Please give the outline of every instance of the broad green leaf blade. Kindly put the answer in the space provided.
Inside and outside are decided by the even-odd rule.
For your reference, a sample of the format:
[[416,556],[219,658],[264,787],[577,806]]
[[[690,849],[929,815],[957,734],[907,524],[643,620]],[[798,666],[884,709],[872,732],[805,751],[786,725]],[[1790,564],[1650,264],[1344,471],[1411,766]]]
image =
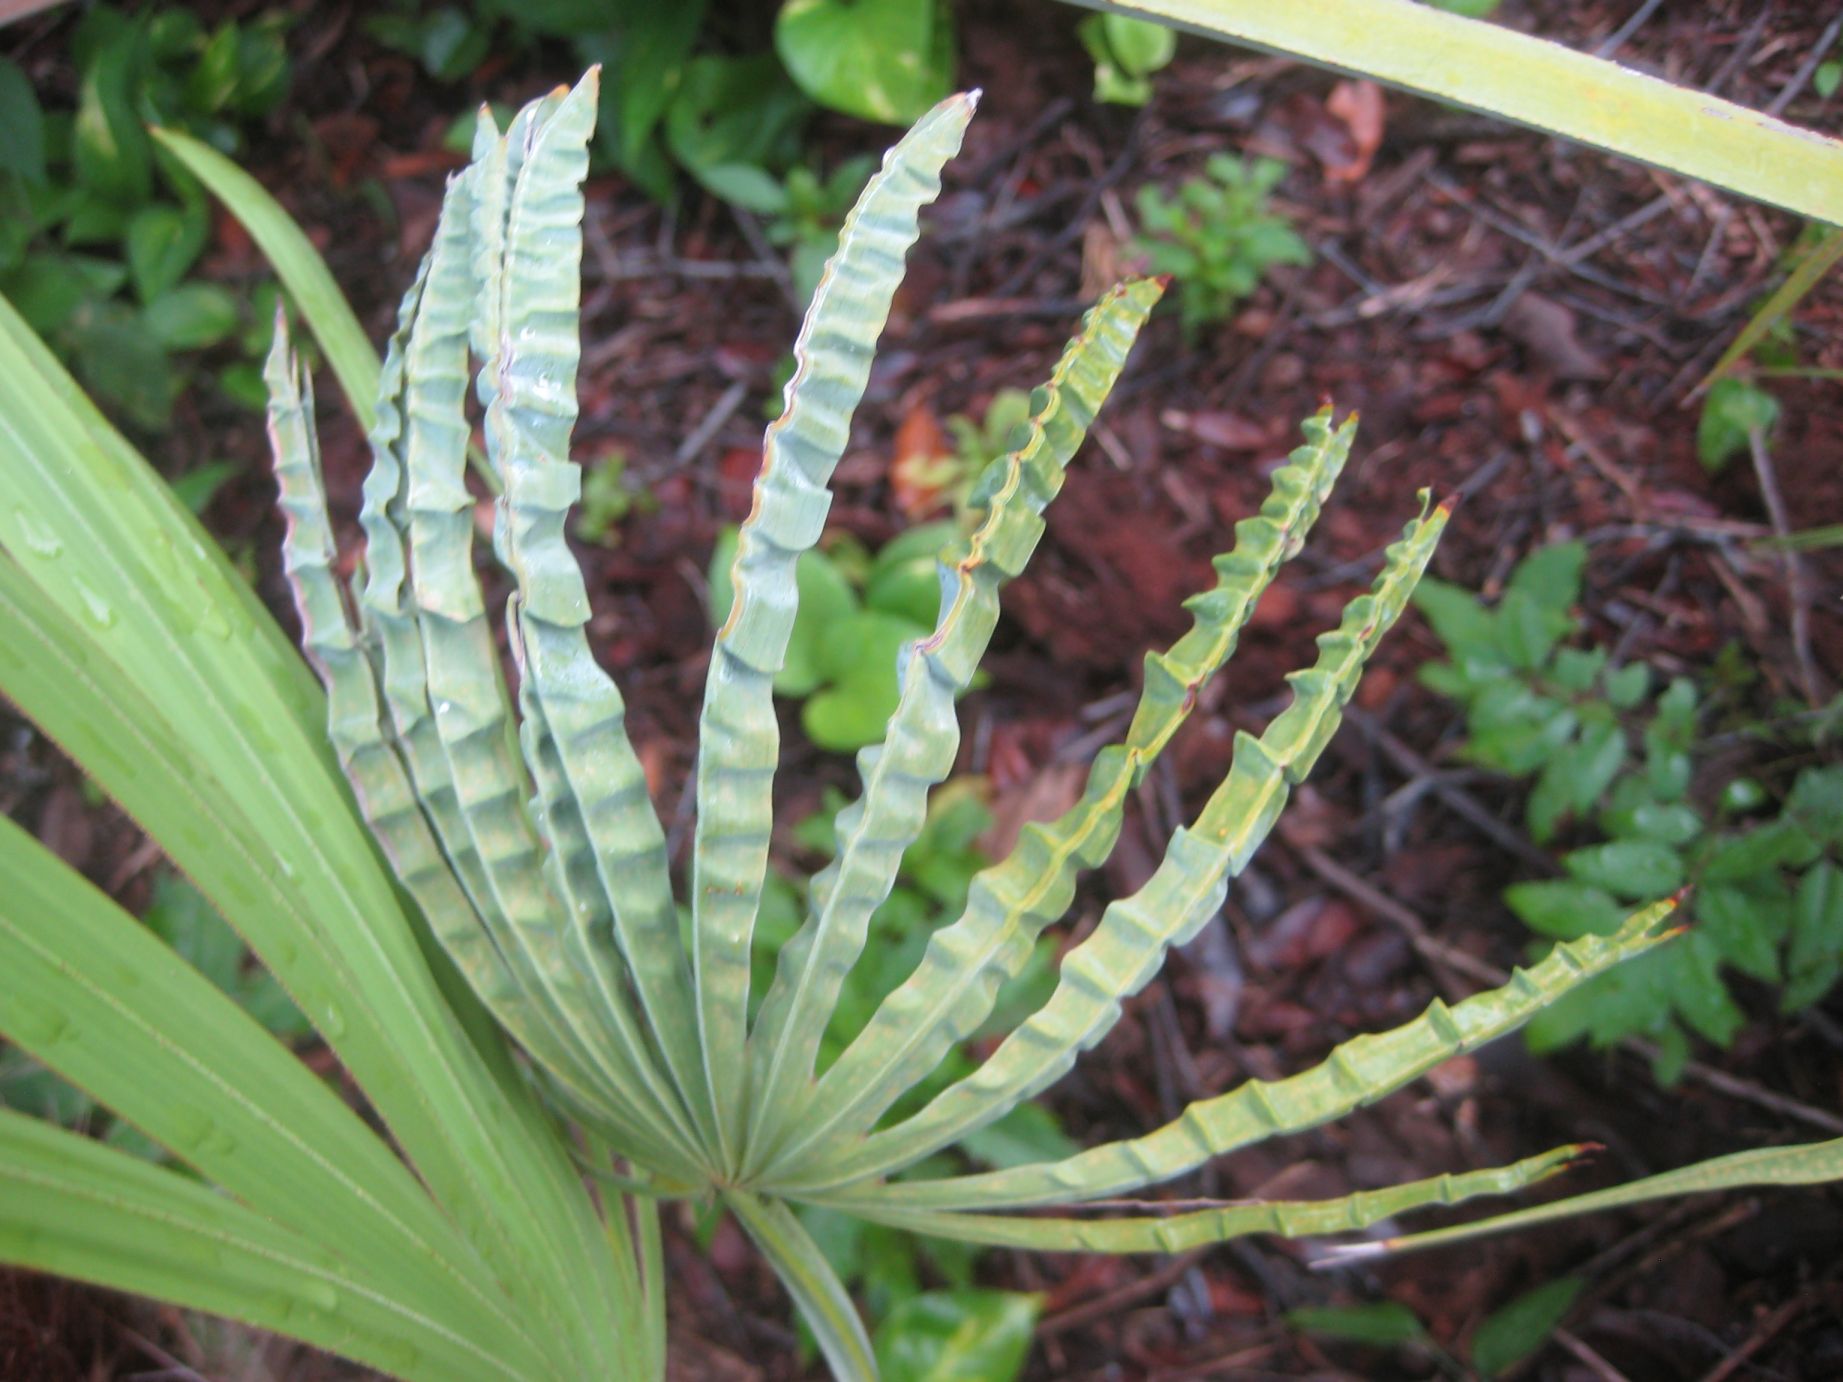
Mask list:
[[875,1382],[877,1369],[871,1345],[848,1292],[797,1217],[779,1200],[759,1198],[741,1189],[722,1190],[722,1198],[774,1269],[790,1293],[838,1382]]
[[[506,204],[504,228],[494,222],[500,194],[484,189],[475,218],[483,345],[479,384],[491,463],[505,484],[495,529],[495,548],[517,586],[508,614],[518,664],[525,758],[538,783],[573,952],[583,973],[592,976],[579,1026],[619,1045],[618,1060],[629,1072],[620,1097],[686,1147],[679,1158],[696,1160],[715,1132],[698,1054],[689,976],[669,874],[665,836],[648,794],[645,775],[625,730],[625,704],[612,679],[597,665],[585,633],[591,609],[583,577],[564,537],[569,510],[581,493],[581,471],[569,456],[578,370],[582,192],[597,104],[598,74],[593,70],[528,138]],[[670,1087],[654,1064],[625,989],[629,970],[673,1078]],[[498,172],[491,161],[475,173],[476,185]]]
[[262,250],[305,317],[339,381],[349,406],[367,431],[373,423],[380,371],[379,358],[321,257],[293,219],[255,179],[210,146],[176,129],[154,128],[153,136],[224,203]]
[[534,1382],[553,1376],[521,1359],[482,1348],[448,1318],[431,1316],[355,1273],[349,1260],[307,1241],[193,1180],[118,1150],[6,1110],[0,1110],[0,1263],[63,1275],[232,1318],[308,1342],[396,1376],[440,1382],[513,1378]]
[[1707,182],[1833,224],[1843,224],[1843,144],[1740,106],[1502,26],[1464,18],[1412,0],[1153,0],[1075,0],[1086,7],[1135,14],[1199,34],[1271,50],[1324,66],[1359,73],[1414,93],[1464,106]]
[[1243,1146],[1321,1125],[1387,1095],[1450,1057],[1470,1051],[1513,1030],[1579,984],[1677,934],[1657,929],[1676,904],[1668,901],[1636,913],[1612,936],[1587,936],[1557,947],[1529,970],[1516,970],[1508,983],[1450,1006],[1436,1000],[1421,1017],[1385,1033],[1358,1036],[1339,1046],[1321,1064],[1285,1080],[1250,1081],[1225,1094],[1193,1103],[1176,1119],[1142,1138],[1104,1144],[1060,1161],[977,1175],[845,1191],[854,1209],[863,1201],[960,1209],[1021,1207],[1092,1199],[1167,1180]]
[[881,742],[858,754],[862,793],[837,818],[838,850],[832,862],[811,883],[811,916],[780,953],[778,970],[751,1032],[752,1156],[764,1157],[779,1135],[795,1129],[803,1142],[812,1134],[806,1115],[819,1046],[845,981],[865,945],[871,915],[891,893],[905,851],[922,832],[929,791],[949,776],[961,745],[955,700],[971,683],[997,624],[1000,588],[1023,571],[1045,527],[1042,513],[1060,491],[1070,462],[1123,368],[1137,334],[1164,291],[1157,280],[1140,280],[1114,289],[1089,312],[1037,399],[1026,438],[995,467],[986,516],[953,564],[941,564],[941,606],[931,635],[910,645],[901,656],[898,703]]
[[[168,563],[164,548],[155,547],[151,560],[173,578],[197,585],[199,601],[224,609],[226,621],[248,629],[248,654],[261,663],[266,678],[295,720],[314,736],[324,733],[324,706],[316,680],[258,596],[196,516],[95,405],[49,348],[23,322],[8,302],[0,310],[0,328],[37,370],[33,385],[51,392],[64,420],[86,433],[83,444],[105,452],[110,474],[150,517],[136,528],[136,535],[152,542],[160,532],[188,556]],[[56,535],[28,515],[19,532],[36,557],[45,557],[58,542]]]
[[0,1032],[262,1214],[316,1245],[349,1256],[356,1274],[414,1308],[448,1320],[474,1346],[539,1366],[542,1354],[475,1256],[405,1168],[336,1094],[163,943],[5,817],[0,817],[0,864],[9,883],[0,901]]
[[1187,718],[1205,684],[1233,653],[1241,630],[1284,560],[1299,549],[1345,463],[1356,431],[1354,419],[1333,430],[1328,411],[1304,423],[1306,441],[1274,475],[1272,490],[1257,516],[1239,523],[1235,550],[1216,559],[1217,585],[1188,602],[1194,626],[1166,652],[1147,655],[1141,699],[1124,742],[1104,749],[1092,767],[1079,802],[1054,822],[1026,824],[1011,856],[975,877],[962,918],[934,934],[915,972],[882,1004],[868,1027],[823,1077],[813,1105],[800,1121],[801,1143],[837,1142],[866,1133],[906,1090],[928,1075],[944,1055],[988,1018],[1001,985],[1021,972],[1038,936],[1067,911],[1079,872],[1102,863],[1117,840],[1126,799]]
[[794,345],[795,371],[786,388],[783,414],[768,429],[751,513],[741,528],[732,573],[733,605],[715,640],[700,719],[693,870],[693,958],[700,1044],[718,1125],[720,1159],[732,1170],[740,1158],[747,1071],[745,1051],[751,936],[765,875],[772,818],[772,784],[780,742],[771,684],[785,657],[797,605],[794,571],[799,555],[818,542],[830,503],[828,482],[848,439],[850,420],[867,382],[876,339],[882,331],[909,247],[917,237],[920,209],[939,193],[941,167],[957,151],[976,100],[962,94],[939,104],[891,149],[848,217]]
[[[85,743],[80,763],[129,807],[245,938],[330,1040],[438,1198],[536,1319],[557,1321],[561,1351],[618,1310],[613,1272],[585,1214],[586,1198],[534,1102],[501,1057],[474,1047],[424,958],[416,930],[349,804],[316,709],[311,726],[297,716],[297,683],[275,674],[267,653],[276,634],[258,604],[217,596],[221,567],[172,507],[140,498],[158,479],[127,446],[102,442],[67,401],[77,390],[8,306],[0,303],[0,365],[10,384],[0,403],[0,476],[11,502],[0,506],[0,542],[46,597],[0,640],[11,647],[24,635],[53,650],[83,648],[92,685],[68,698],[87,702],[81,718],[59,703],[34,711],[65,744]],[[161,727],[179,747],[169,776],[149,776],[142,720]],[[44,632],[53,606],[64,636]]]
[[979,1070],[940,1093],[920,1114],[874,1134],[846,1155],[823,1157],[828,1172],[861,1177],[910,1163],[985,1125],[1056,1080],[1117,1021],[1125,998],[1139,991],[1161,965],[1169,947],[1187,942],[1221,907],[1230,878],[1242,871],[1277,819],[1293,786],[1304,780],[1341,721],[1342,707],[1354,692],[1366,661],[1402,611],[1443,530],[1450,511],[1443,505],[1411,523],[1386,555],[1384,567],[1369,592],[1350,603],[1337,629],[1320,637],[1318,663],[1289,677],[1294,699],[1258,739],[1239,733],[1230,771],[1190,828],[1179,828],[1154,876],[1133,896],[1110,903],[1094,933],[1064,957],[1057,987],[1046,1005],[1012,1033]]
[[1465,1241],[1490,1234],[1592,1212],[1685,1195],[1769,1185],[1788,1186],[1824,1184],[1843,1179],[1843,1138],[1826,1142],[1748,1151],[1711,1159],[1675,1171],[1468,1224],[1332,1249],[1325,1264],[1334,1265]]
[[1477,1196],[1511,1194],[1571,1167],[1589,1148],[1573,1144],[1502,1167],[1443,1175],[1382,1189],[1361,1191],[1333,1200],[1238,1203],[1162,1216],[1083,1219],[1016,1216],[917,1209],[867,1202],[851,1209],[858,1216],[921,1234],[986,1245],[1055,1252],[1178,1253],[1258,1232],[1294,1238],[1356,1231],[1405,1212],[1434,1205],[1451,1206]]

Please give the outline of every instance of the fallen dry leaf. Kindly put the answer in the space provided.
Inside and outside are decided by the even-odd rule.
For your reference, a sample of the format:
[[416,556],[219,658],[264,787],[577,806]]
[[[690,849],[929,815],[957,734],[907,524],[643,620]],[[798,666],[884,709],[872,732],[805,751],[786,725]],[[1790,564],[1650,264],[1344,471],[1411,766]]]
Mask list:
[[1079,799],[1087,771],[1080,763],[1050,765],[1022,783],[996,790],[989,802],[993,822],[980,837],[979,846],[988,857],[999,859],[1007,857],[1016,844],[1019,833],[1027,822],[1052,820],[1064,813]]
[[1362,179],[1368,172],[1382,141],[1385,123],[1385,103],[1381,88],[1370,80],[1346,80],[1336,83],[1326,102],[1326,110],[1344,124],[1350,136],[1351,153],[1340,163],[1325,163],[1327,179],[1333,182],[1353,183]]
[[1161,413],[1160,422],[1168,429],[1185,433],[1208,445],[1231,451],[1258,451],[1267,445],[1268,429],[1237,413],[1227,410],[1210,410],[1197,412],[1169,409]]
[[1504,331],[1528,350],[1538,363],[1562,379],[1594,380],[1605,378],[1604,360],[1579,341],[1576,314],[1564,305],[1533,293],[1524,293],[1505,316]]
[[953,476],[953,449],[931,408],[924,403],[919,403],[909,409],[896,430],[889,479],[893,496],[902,512],[913,522],[932,516],[946,505]]

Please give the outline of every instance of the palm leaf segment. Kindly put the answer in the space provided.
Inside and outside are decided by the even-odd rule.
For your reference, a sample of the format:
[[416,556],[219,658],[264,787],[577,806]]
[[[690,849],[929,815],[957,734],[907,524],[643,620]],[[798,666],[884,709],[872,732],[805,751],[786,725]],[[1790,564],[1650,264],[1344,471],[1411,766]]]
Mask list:
[[[1617,935],[1566,944],[1503,988],[1342,1047],[1314,1071],[1197,1103],[1167,1128],[1052,1164],[938,1180],[884,1179],[1031,1098],[1104,1035],[1166,955],[1205,924],[1337,727],[1342,707],[1435,549],[1447,512],[1423,507],[1294,687],[1294,703],[1259,736],[1240,735],[1230,773],[1140,892],[1110,905],[1096,931],[1066,957],[1055,995],[981,1067],[903,1122],[879,1127],[893,1104],[990,1013],[994,995],[1117,839],[1126,798],[1182,724],[1282,562],[1302,544],[1348,455],[1355,425],[1318,415],[1191,609],[1193,629],[1146,664],[1145,690],[1124,740],[1099,755],[1079,802],[1058,820],[1028,827],[1013,855],[978,877],[962,917],[935,935],[921,964],[822,1078],[815,1055],[842,984],[959,745],[954,697],[967,686],[995,626],[999,588],[1026,565],[1069,464],[1163,288],[1145,279],[1114,289],[1087,316],[1043,389],[1012,453],[991,462],[978,529],[942,560],[938,625],[902,655],[900,700],[883,743],[860,754],[861,797],[840,816],[839,856],[811,887],[811,910],[750,1025],[749,948],[767,865],[778,735],[770,691],[796,614],[795,562],[822,534],[833,473],[919,219],[975,108],[972,95],[942,102],[893,149],[859,201],[809,311],[734,564],[735,604],[717,639],[701,718],[689,946],[682,939],[665,844],[615,687],[587,646],[587,591],[562,533],[581,480],[568,452],[575,407],[583,174],[596,103],[595,74],[522,110],[502,135],[483,112],[473,164],[450,183],[435,243],[405,300],[383,369],[363,511],[365,575],[348,593],[337,578],[306,380],[280,327],[269,367],[272,433],[289,529],[287,559],[311,659],[329,689],[332,740],[376,837],[458,969],[531,1060],[556,1103],[617,1151],[641,1184],[722,1194],[778,1267],[841,1373],[869,1369],[861,1326],[787,1202],[827,1203],[932,1234],[1053,1249],[1164,1250],[1255,1231],[1314,1233],[1355,1228],[1406,1209],[1519,1188],[1566,1165],[1573,1151],[1316,1204],[1247,1206],[1164,1218],[1045,1219],[1001,1212],[1118,1194],[1167,1180],[1248,1141],[1324,1122],[1507,1030],[1577,982],[1657,942],[1664,906],[1636,915]],[[508,691],[473,560],[476,501],[465,483],[469,357],[498,498],[492,550],[512,584],[505,626],[519,684]]]

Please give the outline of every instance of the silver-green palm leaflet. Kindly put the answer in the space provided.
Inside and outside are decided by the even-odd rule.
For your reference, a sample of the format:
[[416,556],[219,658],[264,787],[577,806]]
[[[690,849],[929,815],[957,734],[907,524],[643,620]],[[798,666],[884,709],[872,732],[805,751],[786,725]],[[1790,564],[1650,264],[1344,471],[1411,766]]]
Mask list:
[[[622,1093],[648,1121],[672,1129],[687,1158],[699,1143],[686,1112],[692,1110],[707,1143],[712,1130],[697,1050],[688,966],[679,934],[663,831],[649,798],[645,776],[625,729],[625,706],[614,681],[597,665],[584,632],[591,611],[583,578],[563,536],[567,514],[580,492],[580,469],[568,456],[576,405],[583,179],[596,110],[598,76],[593,70],[542,123],[529,125],[499,235],[483,229],[475,267],[480,296],[496,299],[476,312],[477,320],[498,325],[485,339],[478,390],[485,409],[488,453],[505,486],[495,526],[495,547],[518,587],[507,617],[520,671],[520,700],[527,762],[538,782],[544,820],[567,897],[569,936],[582,973],[591,976],[585,1021],[616,1038],[639,1091]],[[668,1085],[644,1039],[625,985],[631,972],[674,1081]],[[493,216],[497,194],[484,193],[476,225]],[[496,263],[485,252],[493,242],[500,248]],[[481,167],[476,182],[495,171]]]
[[680,1154],[647,1130],[650,1121],[632,1105],[645,1097],[612,1034],[593,1018],[587,995],[588,980],[570,953],[569,902],[552,888],[543,843],[526,806],[529,786],[515,743],[509,701],[473,560],[474,500],[465,483],[468,330],[474,301],[465,178],[451,181],[405,358],[403,465],[411,589],[437,737],[445,753],[462,821],[485,878],[488,893],[478,905],[535,1011],[543,1013],[567,1060],[560,1074],[568,1086],[614,1090],[601,1100],[638,1155],[671,1166]]
[[811,1095],[816,1054],[846,976],[863,949],[871,915],[890,894],[904,852],[919,834],[926,816],[928,792],[951,772],[960,744],[955,702],[972,680],[997,624],[1000,587],[1023,571],[1045,527],[1042,513],[1060,491],[1070,462],[1118,377],[1140,328],[1162,295],[1162,282],[1143,279],[1114,289],[1087,314],[1044,388],[1037,392],[1026,436],[1012,453],[996,462],[983,486],[986,515],[956,559],[942,565],[942,603],[933,633],[903,651],[898,700],[882,741],[857,756],[863,791],[837,818],[838,850],[832,863],[812,882],[810,918],[781,951],[778,970],[751,1032],[751,1164],[759,1166],[784,1133],[806,1140],[814,1133],[804,1115]]
[[278,311],[274,341],[265,370],[271,447],[284,517],[283,564],[303,627],[303,649],[327,688],[329,735],[367,820],[394,869],[477,992],[490,1002],[504,997],[512,982],[501,958],[484,933],[424,815],[424,807],[385,734],[374,670],[349,621],[345,595],[333,568],[335,553],[321,473],[311,380],[291,351],[285,319]]
[[1188,941],[1220,909],[1230,878],[1241,871],[1277,820],[1292,786],[1303,780],[1335,730],[1368,657],[1402,610],[1444,527],[1449,511],[1443,506],[1412,522],[1388,550],[1382,572],[1368,592],[1351,603],[1337,629],[1320,637],[1315,667],[1288,677],[1295,698],[1259,739],[1239,733],[1230,771],[1189,828],[1178,829],[1153,877],[1132,896],[1110,903],[1094,933],[1064,957],[1056,989],[1045,1006],[1009,1035],[991,1058],[912,1117],[867,1138],[860,1148],[826,1161],[829,1170],[855,1178],[911,1163],[997,1118],[1058,1078],[1119,1019],[1123,999],[1138,991],[1162,963],[1167,948]]
[[723,1191],[723,1200],[773,1267],[800,1309],[801,1317],[812,1332],[837,1382],[874,1382],[878,1375],[876,1360],[854,1302],[820,1248],[792,1211],[780,1200],[760,1198],[738,1188]]
[[[1659,927],[1676,906],[1668,900],[1632,914],[1612,936],[1590,935],[1559,945],[1529,969],[1517,969],[1508,983],[1450,1006],[1437,999],[1419,1018],[1387,1032],[1357,1036],[1335,1048],[1323,1062],[1297,1075],[1272,1081],[1252,1080],[1220,1096],[1196,1101],[1170,1123],[1140,1138],[1104,1144],[1056,1162],[1031,1164],[1005,1171],[931,1181],[917,1180],[877,1188],[877,1203],[956,1209],[1011,1208],[1066,1203],[1124,1193],[1175,1177],[1241,1147],[1319,1126],[1382,1098],[1452,1056],[1471,1051],[1514,1030],[1576,986],[1676,935]],[[872,1194],[847,1188],[837,1193],[856,1208]]]
[[158,1298],[285,1333],[398,1376],[412,1379],[541,1382],[551,1375],[521,1357],[494,1352],[356,1275],[349,1259],[309,1241],[193,1180],[92,1140],[0,1108],[0,1261]]
[[364,580],[356,595],[365,652],[375,668],[388,716],[390,739],[410,776],[418,802],[438,840],[449,870],[465,894],[466,908],[439,907],[429,914],[446,949],[495,1016],[556,1079],[573,1078],[573,1104],[580,1109],[595,1081],[557,1028],[527,969],[515,969],[500,944],[504,929],[495,910],[491,886],[456,797],[452,774],[435,720],[415,606],[410,592],[404,454],[405,352],[420,306],[433,254],[426,255],[402,302],[381,370],[381,387],[368,440],[373,461],[364,481],[360,523],[365,535]]
[[[593,1240],[572,1225],[583,1195],[529,1097],[473,1049],[429,971],[393,885],[351,807],[322,728],[310,728],[293,714],[294,691],[272,676],[250,602],[213,598],[219,566],[167,506],[122,501],[142,487],[133,472],[146,465],[124,443],[104,445],[63,402],[73,387],[9,306],[0,303],[0,364],[11,384],[0,406],[0,476],[12,502],[0,506],[0,543],[99,656],[121,701],[162,718],[184,745],[189,766],[160,794],[138,785],[128,717],[106,716],[85,767],[117,798],[136,795],[138,817],[225,915],[240,918],[248,939],[359,1080],[433,1191],[526,1310],[557,1313],[581,1330],[606,1315],[607,1266]],[[200,819],[217,819],[223,839],[197,833]]]
[[957,150],[976,99],[964,94],[944,101],[917,123],[889,153],[848,217],[795,342],[795,371],[784,393],[784,412],[768,429],[751,512],[741,529],[732,574],[734,603],[715,639],[700,718],[692,879],[693,953],[700,1045],[718,1124],[720,1158],[731,1168],[740,1155],[747,1069],[745,1050],[751,939],[767,864],[779,736],[770,683],[785,659],[798,599],[793,577],[796,561],[821,535],[830,503],[828,483],[849,436],[850,421],[867,382],[871,360],[918,226],[919,210],[938,194],[940,169]]
[[419,1312],[468,1322],[469,1340],[535,1367],[542,1353],[473,1255],[405,1167],[333,1091],[158,939],[6,817],[0,817],[0,853],[8,883],[0,902],[0,1033],[101,1101],[253,1209],[316,1244],[348,1254],[355,1275]]
[[[418,805],[438,840],[448,871],[465,896],[466,907],[432,907],[430,918],[448,952],[495,1015],[554,1073],[570,1069],[571,1053],[551,1025],[549,1013],[501,949],[490,884],[462,814],[430,701],[422,642],[409,585],[403,424],[406,350],[433,258],[426,254],[413,283],[405,293],[383,363],[374,423],[367,436],[373,461],[364,481],[360,524],[365,536],[364,579],[355,594],[363,632],[362,646],[374,669],[388,720],[390,740],[411,780]],[[415,891],[416,880],[404,874],[401,861],[394,861],[405,884]]]
[[1568,1169],[1590,1149],[1578,1145],[1559,1148],[1507,1166],[1453,1173],[1322,1201],[1242,1202],[1169,1214],[1087,1219],[970,1213],[885,1206],[855,1210],[862,1218],[919,1233],[967,1242],[1053,1252],[1178,1253],[1255,1233],[1269,1233],[1293,1238],[1358,1231],[1403,1213],[1431,1206],[1454,1206],[1477,1196],[1511,1194]]
[[[458,883],[456,862],[444,848],[455,839],[455,854],[478,861],[454,817],[452,793],[440,745],[398,758],[409,737],[387,743],[379,702],[382,650],[361,647],[348,622],[345,597],[331,567],[335,556],[320,470],[310,385],[289,354],[285,323],[280,318],[268,368],[270,434],[286,527],[283,561],[303,624],[305,649],[327,685],[330,735],[368,821],[396,872],[475,991],[535,1054],[555,1053],[558,1043],[528,1002],[471,900]],[[394,641],[390,668],[397,682],[398,723],[432,730],[421,685],[422,660],[414,629],[378,602],[379,616]],[[373,512],[388,504],[367,502],[367,526],[373,530],[374,586],[390,580],[400,589],[403,560],[401,536]],[[380,398],[372,440],[377,460],[367,481],[403,474],[391,447],[401,411],[393,394]],[[564,1065],[561,1076],[577,1102],[600,1109],[608,1100],[593,1098],[594,1078]],[[600,1121],[623,1130],[641,1146],[648,1145],[621,1107],[601,1113]],[[390,350],[382,377],[392,389],[401,384],[400,331]],[[414,319],[417,288],[406,299],[405,324]],[[447,839],[431,833],[431,822],[447,826]],[[381,486],[371,485],[370,500],[379,500]],[[423,774],[413,784],[406,766]]]
[[1490,1234],[1657,1199],[1753,1187],[1814,1185],[1843,1180],[1843,1138],[1819,1143],[1757,1149],[1712,1158],[1684,1168],[1471,1223],[1331,1249],[1327,1266],[1466,1241]]
[[865,1029],[820,1081],[817,1096],[799,1122],[799,1138],[777,1172],[792,1186],[808,1185],[796,1156],[801,1145],[861,1136],[953,1047],[986,1021],[1001,984],[1021,971],[1038,936],[1068,910],[1079,871],[1100,865],[1117,840],[1126,799],[1194,708],[1202,689],[1233,652],[1241,630],[1283,562],[1301,545],[1347,459],[1355,430],[1354,419],[1333,430],[1328,410],[1303,424],[1307,441],[1278,469],[1260,513],[1237,524],[1234,551],[1215,559],[1217,585],[1187,602],[1193,627],[1167,651],[1146,657],[1142,696],[1124,741],[1100,752],[1077,803],[1054,822],[1026,824],[1010,857],[975,876],[962,917],[933,935],[915,972],[886,999]]

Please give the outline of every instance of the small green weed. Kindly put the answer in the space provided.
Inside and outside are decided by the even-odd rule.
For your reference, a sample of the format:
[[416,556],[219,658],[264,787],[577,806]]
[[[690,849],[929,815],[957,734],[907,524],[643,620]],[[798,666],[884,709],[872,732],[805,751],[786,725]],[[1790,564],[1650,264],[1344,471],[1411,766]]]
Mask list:
[[1773,378],[1835,379],[1838,372],[1809,366],[1802,362],[1792,317],[1798,306],[1843,256],[1843,231],[1815,224],[1808,226],[1783,257],[1784,280],[1755,309],[1727,349],[1696,388],[1705,395],[1697,439],[1698,458],[1711,473],[1721,471],[1734,456],[1746,452],[1755,433],[1765,442],[1778,420],[1779,402],[1758,381]]
[[1533,1049],[1552,1049],[1585,1037],[1598,1047],[1635,1034],[1657,1041],[1656,1075],[1665,1084],[1676,1079],[1689,1055],[1688,1031],[1726,1047],[1745,1020],[1723,977],[1729,969],[1780,988],[1780,1010],[1791,1013],[1823,997],[1837,982],[1843,959],[1843,766],[1807,765],[1796,773],[1781,805],[1749,778],[1710,784],[1701,697],[1695,684],[1679,677],[1658,693],[1644,664],[1613,667],[1604,648],[1569,646],[1581,631],[1575,614],[1587,549],[1578,542],[1542,548],[1519,564],[1494,610],[1462,588],[1427,578],[1414,598],[1447,649],[1448,659],[1422,668],[1423,682],[1466,706],[1466,759],[1512,778],[1535,779],[1525,807],[1530,835],[1546,845],[1565,833],[1578,843],[1560,858],[1565,877],[1513,883],[1505,902],[1536,933],[1559,941],[1616,926],[1625,901],[1655,898],[1690,885],[1694,924],[1687,938],[1587,984],[1535,1019],[1527,1030]]
[[1707,471],[1719,472],[1737,455],[1747,452],[1752,434],[1768,435],[1779,420],[1780,406],[1776,398],[1752,380],[1730,376],[1715,381],[1706,395],[1697,433],[1698,458]]
[[627,456],[616,450],[592,464],[583,464],[582,495],[572,528],[578,540],[595,545],[616,546],[619,542],[619,528],[632,513],[649,514],[657,510],[657,502],[651,492],[634,482],[627,472]]
[[1140,189],[1137,204],[1143,232],[1135,244],[1154,273],[1170,275],[1178,284],[1181,316],[1186,334],[1193,337],[1205,326],[1226,320],[1239,302],[1253,292],[1270,267],[1278,264],[1305,265],[1311,263],[1311,251],[1285,218],[1269,209],[1269,196],[1286,174],[1286,165],[1274,159],[1239,160],[1218,153],[1206,162],[1204,175],[1186,180],[1172,197],[1151,186]]
[[835,246],[844,220],[875,168],[875,161],[867,157],[846,159],[826,178],[803,166],[791,169],[762,210],[771,217],[765,231],[770,242],[787,250],[795,295],[802,305],[809,302]]

